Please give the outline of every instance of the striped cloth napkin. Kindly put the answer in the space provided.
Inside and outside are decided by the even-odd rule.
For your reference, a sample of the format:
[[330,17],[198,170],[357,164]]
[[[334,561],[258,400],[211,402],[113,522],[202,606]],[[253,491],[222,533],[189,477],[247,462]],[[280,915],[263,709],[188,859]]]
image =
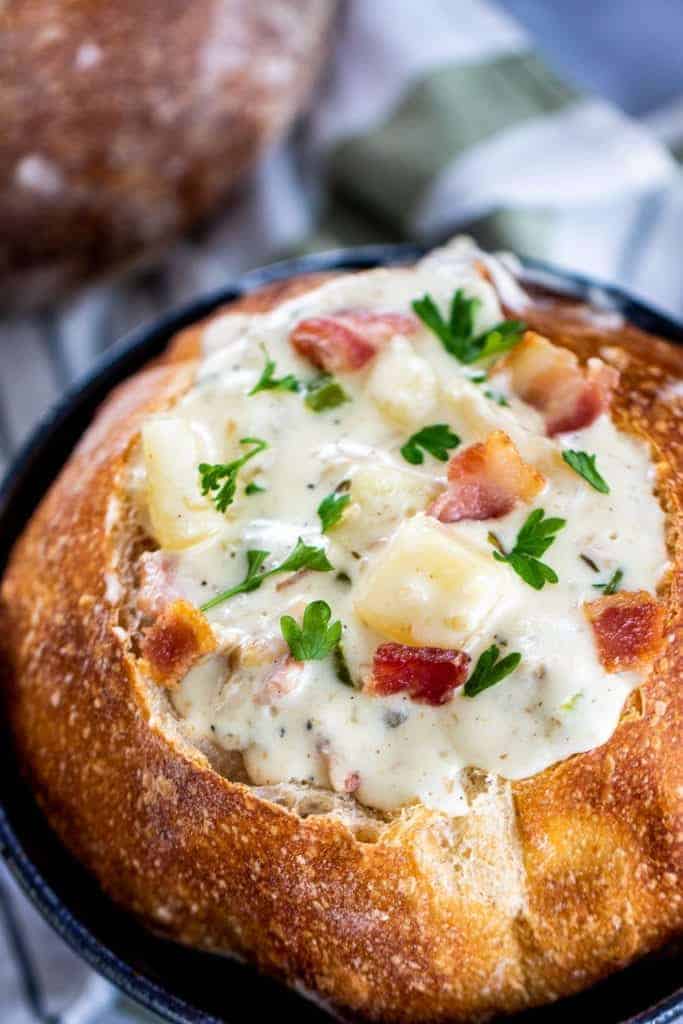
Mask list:
[[[233,208],[199,235],[178,244],[163,261],[129,276],[92,287],[49,312],[0,324],[0,470],[46,408],[113,341],[135,325],[192,296],[222,284],[241,271],[294,252],[367,242],[412,239],[432,241],[465,227],[487,247],[505,247],[622,283],[676,313],[682,310],[679,241],[683,234],[683,193],[677,159],[683,156],[683,101],[638,123],[601,99],[577,92],[544,65],[521,27],[485,0],[378,0],[352,0],[341,13],[334,57],[310,114],[289,140],[274,151],[246,184]],[[130,1024],[150,1017],[114,993],[51,933],[0,868],[0,1017],[5,1024]]]

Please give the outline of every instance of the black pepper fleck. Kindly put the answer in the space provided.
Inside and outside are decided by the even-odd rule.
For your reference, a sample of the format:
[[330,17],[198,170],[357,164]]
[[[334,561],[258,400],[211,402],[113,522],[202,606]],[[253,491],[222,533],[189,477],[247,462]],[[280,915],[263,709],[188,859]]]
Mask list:
[[405,712],[399,711],[392,709],[385,710],[385,712],[383,717],[386,725],[391,728],[395,728],[399,726],[407,720],[408,714]]

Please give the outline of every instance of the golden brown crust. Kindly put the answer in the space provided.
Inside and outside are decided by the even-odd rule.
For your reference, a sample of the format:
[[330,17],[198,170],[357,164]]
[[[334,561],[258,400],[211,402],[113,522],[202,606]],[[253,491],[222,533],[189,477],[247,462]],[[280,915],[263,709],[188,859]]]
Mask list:
[[[462,1021],[500,1011],[512,1011],[576,991],[671,938],[683,926],[683,759],[683,687],[681,509],[683,454],[680,399],[672,398],[670,372],[683,378],[683,354],[634,330],[584,331],[542,309],[526,317],[539,329],[585,354],[624,343],[631,356],[612,352],[623,374],[614,412],[620,425],[649,439],[655,453],[675,570],[662,593],[669,641],[634,707],[607,744],[519,783],[471,780],[472,813],[456,820],[417,807],[364,834],[322,814],[300,817],[242,784],[229,782],[212,769],[202,755],[166,732],[137,676],[117,609],[107,605],[103,574],[113,547],[106,529],[108,508],[127,447],[146,411],[172,399],[188,382],[199,335],[194,330],[179,336],[166,358],[117,389],[35,515],[15,550],[2,586],[0,634],[5,640],[5,698],[20,753],[45,812],[64,841],[98,877],[113,898],[174,939],[214,949],[243,951],[262,965],[372,1019],[390,1021]],[[296,281],[247,299],[236,309],[268,307],[312,282]]]

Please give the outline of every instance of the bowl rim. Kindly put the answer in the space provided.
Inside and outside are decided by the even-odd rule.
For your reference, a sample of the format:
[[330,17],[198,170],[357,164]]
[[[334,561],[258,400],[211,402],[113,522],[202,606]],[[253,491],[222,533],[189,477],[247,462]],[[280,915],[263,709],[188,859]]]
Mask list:
[[[248,272],[212,291],[178,306],[156,319],[137,328],[107,350],[84,375],[71,385],[37,424],[10,463],[0,484],[0,576],[4,570],[11,547],[41,498],[69,456],[74,443],[107,393],[161,351],[176,332],[210,314],[221,306],[263,286],[298,275],[330,271],[357,270],[408,263],[424,255],[426,248],[408,243],[364,246],[330,251],[277,262]],[[222,1018],[209,1014],[148,975],[141,973],[93,933],[55,890],[28,853],[5,800],[0,793],[0,852],[17,882],[45,920],[81,958],[129,997],[173,1024],[226,1024]],[[683,323],[612,284],[537,260],[522,260],[522,279],[623,315],[625,319],[672,342],[683,345]],[[622,1024],[672,1024],[683,1019],[683,987],[626,1020]],[[60,454],[51,460],[52,472],[39,474],[41,467],[54,448]],[[330,1019],[330,1008],[316,1020]]]

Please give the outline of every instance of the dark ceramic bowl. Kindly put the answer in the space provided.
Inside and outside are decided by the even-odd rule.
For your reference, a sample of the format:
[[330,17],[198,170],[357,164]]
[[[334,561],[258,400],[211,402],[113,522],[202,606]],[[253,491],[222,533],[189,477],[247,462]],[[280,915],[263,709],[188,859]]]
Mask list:
[[[222,1024],[289,1016],[300,1024],[339,1020],[319,1003],[236,960],[183,948],[148,933],[138,922],[111,903],[84,869],[68,855],[47,825],[20,776],[9,736],[0,734],[0,842],[3,855],[19,884],[52,927],[91,965],[136,1001],[176,1024]],[[13,543],[110,389],[163,350],[175,332],[209,313],[218,306],[269,282],[303,273],[339,269],[358,269],[409,261],[421,254],[413,246],[375,246],[299,259],[255,271],[207,297],[194,302],[141,329],[109,351],[88,376],[66,394],[24,446],[0,487],[0,574]],[[683,1021],[682,959],[673,949],[643,959],[585,993],[519,1016],[516,1024],[573,1024],[578,1019],[605,1024],[671,1024]],[[683,326],[611,287],[539,264],[526,264],[529,279],[561,294],[583,298],[620,312],[638,326],[683,345]]]

